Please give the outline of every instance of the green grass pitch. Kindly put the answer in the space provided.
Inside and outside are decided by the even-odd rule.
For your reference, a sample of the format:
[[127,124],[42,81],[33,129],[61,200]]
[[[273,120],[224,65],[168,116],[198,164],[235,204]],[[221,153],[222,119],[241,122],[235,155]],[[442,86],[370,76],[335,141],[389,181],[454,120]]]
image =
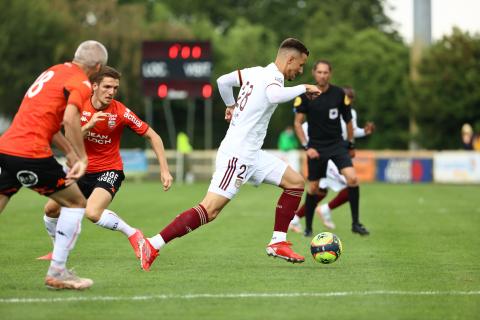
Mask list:
[[[266,256],[265,247],[271,237],[275,205],[281,189],[266,185],[256,188],[247,185],[213,222],[180,239],[174,240],[164,248],[148,273],[141,271],[127,240],[121,233],[105,230],[84,219],[82,233],[69,261],[69,267],[74,267],[80,276],[91,278],[96,282],[91,289],[81,292],[47,290],[42,284],[48,263],[34,259],[48,252],[52,246],[43,226],[42,209],[46,199],[28,190],[23,190],[12,199],[0,218],[0,319],[323,319],[478,319],[480,312],[480,194],[478,186],[365,184],[361,188],[361,219],[371,232],[369,238],[351,234],[348,204],[333,212],[333,218],[337,225],[335,232],[343,242],[344,251],[340,259],[330,266],[315,263],[309,252],[309,240],[298,234],[288,234],[295,250],[307,257],[305,263],[295,265]],[[179,213],[198,203],[204,195],[208,184],[176,185],[166,194],[157,183],[137,183],[126,181],[110,208],[131,224],[138,227],[148,236],[156,234]],[[314,223],[315,233],[323,231],[317,216]]]

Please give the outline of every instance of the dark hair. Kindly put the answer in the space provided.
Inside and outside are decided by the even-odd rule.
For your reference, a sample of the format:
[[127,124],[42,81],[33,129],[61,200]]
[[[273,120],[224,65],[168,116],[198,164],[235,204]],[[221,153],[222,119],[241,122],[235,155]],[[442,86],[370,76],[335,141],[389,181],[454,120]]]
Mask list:
[[100,84],[102,80],[106,77],[108,77],[119,80],[121,77],[121,73],[115,69],[111,67],[107,66],[104,66],[97,72],[91,75],[89,79],[92,84],[94,83],[99,84]]
[[306,54],[308,57],[309,53],[309,52],[305,45],[299,40],[294,38],[287,38],[281,43],[279,49],[293,49],[298,51],[298,52]]
[[347,86],[343,88],[343,90],[346,96],[350,97],[348,98],[353,98],[354,100],[355,96],[355,92],[353,88],[349,86]]
[[321,60],[317,60],[314,64],[312,70],[316,70],[317,66],[320,64],[324,64],[328,66],[329,67],[329,71],[332,71],[332,66],[330,62],[328,60],[320,59]]

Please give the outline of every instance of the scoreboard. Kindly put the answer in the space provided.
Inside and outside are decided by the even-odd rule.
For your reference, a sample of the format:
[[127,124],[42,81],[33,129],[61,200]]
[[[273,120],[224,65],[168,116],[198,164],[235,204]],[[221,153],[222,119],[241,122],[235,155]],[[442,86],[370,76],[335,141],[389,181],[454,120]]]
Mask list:
[[183,99],[200,97],[206,99],[210,98],[212,94],[212,87],[210,83],[213,66],[211,44],[207,41],[148,41],[142,43],[142,61],[141,70],[144,94],[150,97],[154,97],[174,99]]

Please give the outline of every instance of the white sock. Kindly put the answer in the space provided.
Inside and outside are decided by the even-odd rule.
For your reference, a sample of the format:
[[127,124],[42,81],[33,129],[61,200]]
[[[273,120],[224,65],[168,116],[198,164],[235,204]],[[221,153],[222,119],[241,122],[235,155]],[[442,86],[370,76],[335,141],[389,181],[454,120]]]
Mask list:
[[81,223],[85,212],[85,208],[70,208],[62,207],[60,213],[57,223],[55,241],[51,264],[50,265],[51,268],[56,270],[65,269],[69,253],[72,250],[81,231]]
[[46,230],[52,241],[53,245],[55,244],[55,236],[58,219],[59,218],[53,218],[49,217],[46,215],[44,215],[43,218],[46,229]]
[[326,204],[322,204],[320,207],[321,212],[327,214],[328,214],[332,211],[331,210],[328,205],[328,203],[324,203]]
[[270,242],[269,245],[275,243],[286,241],[286,235],[288,235],[284,232],[276,231],[274,231]]
[[296,224],[300,223],[300,218],[296,215],[295,214],[291,221],[292,224]]
[[119,231],[129,237],[135,233],[136,229],[131,227],[114,212],[105,208],[99,220],[95,224],[107,229],[114,231]]
[[158,234],[153,237],[147,239],[153,247],[158,250],[159,250],[166,244],[164,240],[160,234]]

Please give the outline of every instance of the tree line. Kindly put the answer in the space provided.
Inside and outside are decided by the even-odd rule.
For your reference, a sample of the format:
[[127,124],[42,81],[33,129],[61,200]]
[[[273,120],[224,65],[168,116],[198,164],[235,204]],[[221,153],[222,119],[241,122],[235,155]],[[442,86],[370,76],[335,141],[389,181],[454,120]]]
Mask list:
[[[480,81],[480,36],[456,29],[450,35],[436,42],[425,51],[419,67],[420,81],[412,83],[409,76],[410,65],[409,46],[403,42],[383,10],[383,0],[352,1],[348,0],[297,1],[279,0],[174,1],[134,0],[49,0],[43,1],[17,0],[0,2],[0,115],[10,117],[15,113],[27,88],[44,68],[60,62],[71,60],[75,48],[82,40],[95,39],[104,43],[110,51],[109,64],[122,72],[122,83],[118,98],[142,117],[144,105],[140,77],[141,43],[147,40],[210,40],[213,46],[214,60],[214,80],[219,75],[240,68],[268,64],[274,57],[279,43],[286,37],[300,38],[311,51],[304,75],[291,84],[312,82],[310,69],[316,59],[328,59],[333,65],[333,84],[355,87],[360,126],[367,120],[376,122],[378,133],[358,143],[361,148],[384,149],[407,149],[411,138],[409,131],[409,118],[413,112],[420,130],[415,138],[423,149],[460,149],[460,129],[463,123],[470,122],[480,132],[480,92],[477,88]],[[275,148],[278,134],[293,121],[292,105],[287,103],[278,108],[272,119],[265,144],[265,148]],[[214,146],[218,145],[227,127],[223,119],[224,107],[219,95],[214,94]],[[161,102],[155,100],[153,126],[165,138],[167,133]],[[185,105],[177,101],[172,108],[178,129],[186,126]],[[196,126],[193,146],[197,149],[203,148],[203,128]],[[137,145],[139,140],[127,138],[127,146]],[[199,104],[197,115],[202,118],[204,112]]]

